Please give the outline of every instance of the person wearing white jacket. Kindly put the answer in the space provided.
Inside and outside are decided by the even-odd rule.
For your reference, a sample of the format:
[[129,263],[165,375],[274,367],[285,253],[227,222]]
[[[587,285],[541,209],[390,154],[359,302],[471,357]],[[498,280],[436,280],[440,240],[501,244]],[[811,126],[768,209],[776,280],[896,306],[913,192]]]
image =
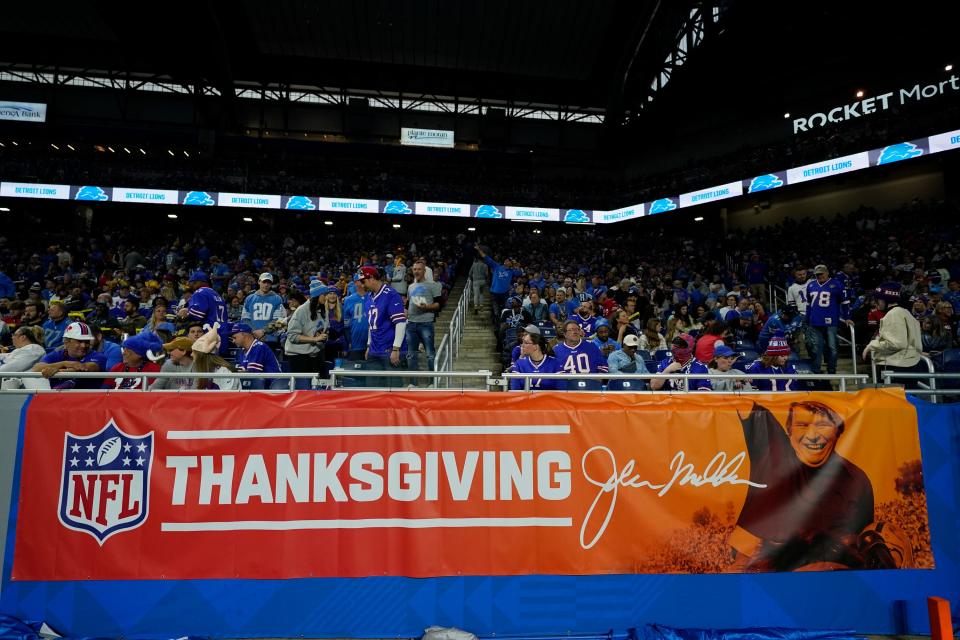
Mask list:
[[[887,302],[887,312],[881,320],[877,336],[867,345],[862,354],[865,361],[872,357],[877,365],[883,369],[899,372],[918,372],[922,349],[922,332],[920,324],[910,312],[899,305],[901,297],[901,284],[891,282],[882,285],[875,290],[875,296]],[[916,381],[911,379],[893,379],[894,384],[902,384],[909,388],[916,388]]]
[[[0,354],[0,374],[5,374],[11,372],[24,372],[32,369],[46,353],[43,346],[44,334],[42,327],[36,326],[22,326],[14,332],[12,339],[14,350],[7,353]],[[20,378],[3,378],[1,387],[5,390],[12,389],[19,389],[22,385]]]

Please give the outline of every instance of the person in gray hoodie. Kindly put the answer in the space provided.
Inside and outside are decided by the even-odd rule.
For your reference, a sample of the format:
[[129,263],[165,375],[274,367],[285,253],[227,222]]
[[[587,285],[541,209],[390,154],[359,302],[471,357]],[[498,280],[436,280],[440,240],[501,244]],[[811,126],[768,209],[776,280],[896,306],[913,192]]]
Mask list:
[[[299,306],[290,317],[288,321],[284,352],[293,373],[309,373],[320,374],[325,367],[323,358],[324,344],[328,336],[327,331],[319,331],[320,319],[319,309],[328,288],[319,280],[312,280],[310,284],[310,299],[308,303]],[[306,389],[310,388],[309,379],[296,379],[296,389]]]

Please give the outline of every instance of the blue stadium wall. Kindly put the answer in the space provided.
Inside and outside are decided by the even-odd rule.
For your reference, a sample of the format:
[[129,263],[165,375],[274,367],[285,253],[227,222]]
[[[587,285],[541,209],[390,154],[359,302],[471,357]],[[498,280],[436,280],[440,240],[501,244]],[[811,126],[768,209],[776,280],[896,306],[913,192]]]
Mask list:
[[[10,582],[13,537],[8,525],[15,513],[1,523],[6,541],[0,611],[26,620],[45,621],[61,633],[72,636],[178,637],[184,635],[227,637],[413,637],[432,625],[461,627],[482,635],[623,633],[629,628],[653,622],[678,627],[737,628],[767,626],[815,629],[848,629],[863,633],[930,633],[925,598],[935,594],[950,599],[956,612],[960,585],[960,405],[935,405],[913,400],[918,413],[928,507],[936,569],[747,575],[646,575],[400,578],[257,580]],[[0,396],[0,512],[10,511],[10,495],[17,495],[16,472],[26,399],[21,396]]]

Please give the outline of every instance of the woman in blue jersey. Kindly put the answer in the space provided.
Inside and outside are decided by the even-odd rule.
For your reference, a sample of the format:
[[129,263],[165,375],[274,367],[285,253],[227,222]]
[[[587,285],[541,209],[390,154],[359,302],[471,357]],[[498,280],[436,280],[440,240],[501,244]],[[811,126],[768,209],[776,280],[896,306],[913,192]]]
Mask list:
[[760,377],[764,374],[798,374],[792,363],[788,365],[787,360],[791,352],[789,345],[783,334],[777,333],[771,338],[766,350],[761,358],[757,359],[746,368],[745,373],[754,377],[752,383],[755,388],[762,391],[795,391],[795,380],[789,379],[772,379]]
[[[549,354],[550,350],[540,333],[525,333],[521,341],[521,356],[508,371],[515,373],[539,373],[548,374],[561,372],[556,358]],[[564,381],[557,379],[549,379],[531,378],[529,386],[529,390],[557,390]],[[511,390],[523,390],[525,386],[525,379],[511,379],[510,384]]]

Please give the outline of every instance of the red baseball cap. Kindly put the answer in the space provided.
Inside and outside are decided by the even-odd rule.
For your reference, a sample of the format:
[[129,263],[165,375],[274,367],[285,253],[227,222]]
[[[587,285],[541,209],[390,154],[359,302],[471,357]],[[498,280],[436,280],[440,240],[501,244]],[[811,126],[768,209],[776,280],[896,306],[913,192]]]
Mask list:
[[357,271],[354,278],[356,280],[363,280],[367,278],[375,278],[379,279],[379,271],[376,267],[372,266],[360,266]]

